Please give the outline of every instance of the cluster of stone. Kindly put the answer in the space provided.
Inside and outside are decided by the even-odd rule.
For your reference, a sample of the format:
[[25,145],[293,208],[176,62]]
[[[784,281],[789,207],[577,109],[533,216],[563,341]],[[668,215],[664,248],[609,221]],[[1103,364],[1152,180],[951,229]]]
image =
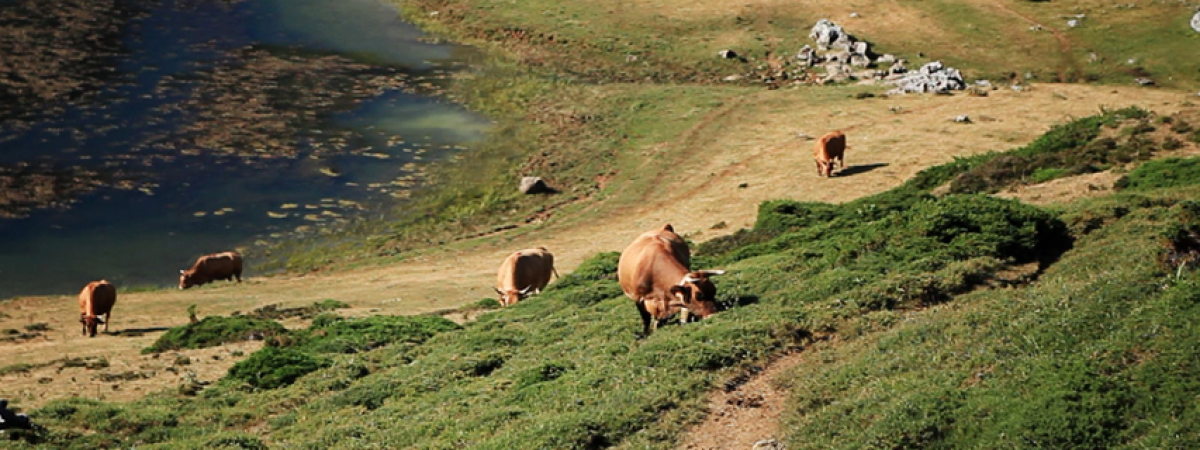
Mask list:
[[816,47],[805,45],[796,56],[802,67],[822,67],[826,74],[816,80],[821,83],[855,80],[873,80],[897,86],[888,94],[905,93],[940,92],[965,89],[967,85],[960,71],[945,66],[939,61],[931,62],[923,66],[917,71],[908,71],[907,61],[890,54],[877,54],[872,51],[868,42],[859,40],[828,19],[821,19],[812,27],[809,37],[815,41]]

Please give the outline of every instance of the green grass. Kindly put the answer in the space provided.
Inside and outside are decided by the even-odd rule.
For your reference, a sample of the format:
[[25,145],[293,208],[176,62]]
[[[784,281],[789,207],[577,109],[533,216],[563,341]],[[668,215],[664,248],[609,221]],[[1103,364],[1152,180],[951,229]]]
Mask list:
[[1133,191],[1194,185],[1200,182],[1200,158],[1169,158],[1160,160],[1150,161],[1140,166],[1116,182],[1116,188]]
[[[73,399],[55,401],[32,413],[46,428],[43,446],[70,448],[124,447],[201,448],[214,442],[299,448],[675,448],[684,426],[705,416],[706,394],[789,349],[807,349],[806,362],[779,381],[792,387],[781,435],[791,448],[1049,448],[1192,447],[1200,443],[1200,411],[1193,400],[1200,387],[1191,374],[1200,338],[1191,324],[1200,316],[1193,265],[1179,264],[1200,249],[1200,207],[1191,201],[1199,192],[1193,185],[1127,193],[1046,209],[978,194],[933,197],[927,191],[971,167],[961,160],[923,172],[903,187],[840,205],[779,201],[763,203],[756,228],[699,246],[695,259],[731,270],[717,281],[723,311],[697,324],[669,324],[647,338],[637,339],[640,320],[615,280],[617,253],[598,254],[533,299],[490,312],[460,327],[435,316],[346,319],[319,315],[310,328],[281,335],[234,368],[226,380],[193,396],[172,390],[125,405]],[[1033,274],[1016,279],[1008,272],[1027,263],[1037,266]],[[837,334],[836,346],[811,338]]]
[[260,340],[287,333],[284,327],[275,321],[242,316],[227,317],[217,316],[209,316],[197,322],[171,328],[149,347],[143,349],[142,353],[159,353],[172,350],[210,347],[226,343],[246,341],[255,336]]

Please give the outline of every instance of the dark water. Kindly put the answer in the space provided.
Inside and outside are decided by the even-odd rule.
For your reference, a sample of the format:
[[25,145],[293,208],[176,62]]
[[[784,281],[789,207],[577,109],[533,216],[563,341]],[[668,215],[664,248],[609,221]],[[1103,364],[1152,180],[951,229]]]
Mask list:
[[[82,195],[68,209],[37,209],[24,219],[0,219],[0,299],[16,295],[74,293],[89,280],[105,278],[120,285],[175,285],[179,269],[185,268],[200,254],[254,246],[311,233],[361,215],[390,210],[408,178],[425,163],[467,150],[488,128],[487,120],[430,95],[449,71],[471,57],[469,48],[423,42],[420,30],[399,20],[397,10],[383,0],[249,0],[244,2],[167,0],[139,2],[144,12],[124,29],[127,52],[117,56],[116,72],[91,100],[57,110],[28,127],[0,129],[0,165],[45,162],[129,175],[136,189],[104,187]],[[208,149],[197,135],[226,132],[220,124],[188,134],[178,131],[196,122],[197,113],[188,111],[189,100],[199,90],[195,82],[223,67],[236,67],[248,48],[299,60],[339,55],[359,63],[381,68],[380,77],[406,77],[405,88],[389,85],[374,92],[318,105],[295,105],[297,113],[312,112],[304,129],[285,132],[287,157],[253,155],[254,148]],[[218,98],[206,104],[207,111],[242,111],[243,105],[221,105]]]

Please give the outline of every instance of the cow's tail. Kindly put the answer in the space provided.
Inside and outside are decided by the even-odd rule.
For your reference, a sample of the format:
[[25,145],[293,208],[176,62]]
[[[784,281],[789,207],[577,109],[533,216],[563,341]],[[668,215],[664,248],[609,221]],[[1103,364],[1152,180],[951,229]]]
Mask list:
[[557,279],[561,278],[556,269],[552,265],[552,272],[555,278]]

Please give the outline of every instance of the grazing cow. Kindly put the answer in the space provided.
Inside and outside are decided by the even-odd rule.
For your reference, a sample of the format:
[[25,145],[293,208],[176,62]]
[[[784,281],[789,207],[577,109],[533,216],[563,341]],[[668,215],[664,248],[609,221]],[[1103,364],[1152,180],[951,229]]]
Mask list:
[[226,252],[201,256],[190,269],[180,271],[179,290],[204,284],[216,280],[233,280],[236,276],[237,282],[241,283],[241,276],[243,268],[243,260],[241,255],[236,252]]
[[635,301],[643,322],[643,334],[647,336],[657,329],[659,323],[679,312],[681,322],[686,323],[692,313],[704,319],[717,311],[715,299],[716,289],[708,277],[725,274],[724,270],[710,270],[690,271],[690,253],[686,242],[675,233],[672,226],[668,224],[658,230],[644,233],[634,240],[622,253],[619,260],[618,275],[620,284],[625,294]]
[[[86,285],[79,295],[79,304],[81,311],[80,321],[83,325],[82,334],[93,338],[97,332],[97,324],[105,324],[104,332],[108,332],[108,328],[112,309],[116,301],[117,294],[114,285],[104,280],[91,282]],[[105,315],[104,320],[100,319],[99,315]]]
[[551,281],[551,275],[559,277],[554,267],[553,255],[544,247],[538,247],[534,249],[520,250],[509,255],[502,263],[498,271],[495,289],[500,296],[499,300],[502,306],[508,306],[516,303],[526,297],[531,293],[539,293]]
[[843,169],[845,168],[844,159],[844,154],[846,146],[846,139],[844,134],[840,131],[833,131],[826,134],[817,140],[815,145],[814,156],[819,176],[831,177],[835,162]]

